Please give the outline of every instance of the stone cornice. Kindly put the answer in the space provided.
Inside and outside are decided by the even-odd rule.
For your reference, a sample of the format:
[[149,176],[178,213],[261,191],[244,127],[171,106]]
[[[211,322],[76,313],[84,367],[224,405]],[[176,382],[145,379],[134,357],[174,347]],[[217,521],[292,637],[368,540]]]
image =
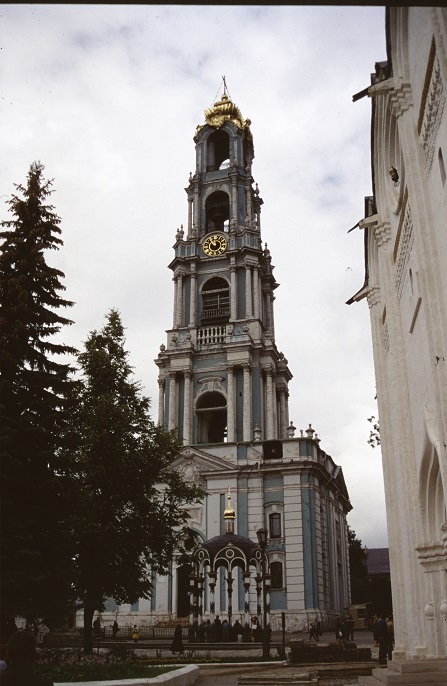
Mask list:
[[425,572],[438,572],[447,569],[447,556],[442,543],[440,542],[431,542],[428,544],[423,544],[416,547],[417,557]]

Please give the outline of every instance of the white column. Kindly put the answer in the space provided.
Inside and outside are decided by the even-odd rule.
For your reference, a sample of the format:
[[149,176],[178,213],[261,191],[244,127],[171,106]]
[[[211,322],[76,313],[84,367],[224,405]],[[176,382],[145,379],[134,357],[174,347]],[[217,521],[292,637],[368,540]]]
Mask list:
[[230,276],[231,281],[230,286],[230,320],[233,321],[237,318],[237,290],[236,269],[236,265],[232,263],[230,267],[231,273],[231,278]]
[[196,294],[196,287],[197,289],[196,280],[196,272],[191,270],[190,277],[191,281],[190,286],[190,316],[189,327],[196,327],[196,301],[197,303]]
[[192,195],[188,197],[188,235],[189,239],[192,235],[193,219],[193,199]]
[[236,221],[237,223],[237,190],[236,179],[233,175],[231,179],[232,185],[232,201],[231,205],[232,205],[231,219]]
[[287,428],[287,418],[286,395],[286,389],[281,388],[280,393],[280,419],[279,423],[280,427],[280,434],[279,438],[283,439],[287,438],[286,432]]
[[265,596],[266,610],[266,625],[267,627],[270,623],[270,599],[271,579],[271,575],[266,571],[266,578],[264,583],[266,584],[266,592]]
[[174,275],[172,279],[174,283],[174,297],[173,316],[173,329],[177,328],[177,277]]
[[245,363],[242,365],[243,369],[243,440],[248,442],[252,440],[251,429],[251,369],[249,363]]
[[169,392],[169,405],[168,426],[168,430],[173,430],[176,426],[176,371],[170,371],[169,374],[170,379]]
[[266,291],[267,315],[267,328],[269,329],[272,340],[273,338],[273,332],[272,309],[272,294],[270,290],[270,289]]
[[251,221],[252,219],[252,192],[251,185],[247,185],[245,189],[246,193],[246,216],[247,214]]
[[227,434],[228,442],[235,442],[236,438],[235,433],[235,408],[234,385],[234,365],[227,365]]
[[215,616],[215,592],[216,580],[217,576],[216,572],[209,572],[208,575],[209,582],[209,586],[210,614],[210,619],[213,623]]
[[259,269],[258,265],[255,265],[253,271],[253,289],[254,311],[254,318],[259,320],[260,316],[260,304],[259,281]]
[[274,303],[275,297],[273,293],[271,293],[270,298],[270,317],[271,325],[270,323],[271,329],[271,336],[272,340],[275,340],[275,330],[274,309]]
[[186,446],[191,444],[191,387],[192,371],[188,369],[184,371],[184,406],[183,429],[183,442]]
[[200,217],[199,213],[200,209],[199,196],[199,190],[197,184],[194,190],[193,211],[193,224],[194,232],[196,237],[200,235],[199,224]]
[[276,439],[278,438],[278,407],[276,387],[276,376],[274,373],[272,381],[272,395],[273,417],[273,438]]
[[245,605],[244,609],[245,617],[245,623],[248,623],[250,625],[251,621],[250,616],[250,571],[244,571],[244,579],[245,601]]
[[273,419],[274,415],[273,404],[273,373],[271,368],[266,370],[266,416],[267,432],[266,440],[272,440],[274,436],[273,433]]
[[246,280],[245,287],[245,318],[252,318],[253,314],[252,307],[252,290],[251,267],[248,263],[245,266],[245,282]]
[[183,299],[183,273],[179,273],[177,276],[177,286],[176,309],[176,321],[175,328],[182,326],[182,321]]
[[159,389],[158,398],[158,424],[163,427],[164,424],[164,401],[165,379],[160,377],[158,380]]

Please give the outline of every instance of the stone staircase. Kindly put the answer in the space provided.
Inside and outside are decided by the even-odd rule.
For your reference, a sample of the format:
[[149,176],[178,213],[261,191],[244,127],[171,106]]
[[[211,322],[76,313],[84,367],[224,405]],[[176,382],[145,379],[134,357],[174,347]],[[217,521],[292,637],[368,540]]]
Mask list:
[[359,677],[358,682],[359,686],[379,686],[383,685],[394,686],[447,686],[447,659],[442,658],[436,659],[413,660],[397,661],[396,660],[388,661],[386,668],[377,668],[372,670],[372,675]]
[[363,662],[372,661],[371,648],[357,647],[356,643],[345,641],[341,643],[323,643],[325,642],[313,643],[299,639],[292,639],[289,644],[291,652],[290,655],[292,664],[308,664],[349,662]]

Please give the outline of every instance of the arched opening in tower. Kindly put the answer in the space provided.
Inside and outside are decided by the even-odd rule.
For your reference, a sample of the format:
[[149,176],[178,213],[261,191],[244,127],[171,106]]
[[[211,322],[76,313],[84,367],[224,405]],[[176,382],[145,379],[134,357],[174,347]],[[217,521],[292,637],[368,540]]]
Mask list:
[[198,400],[196,407],[196,411],[198,426],[198,443],[222,443],[227,441],[227,406],[225,397],[219,392],[214,391],[203,394]]
[[229,218],[230,214],[229,197],[224,191],[216,191],[209,196],[206,201],[206,232],[216,231],[228,231],[229,227]]
[[202,301],[201,322],[202,326],[207,326],[211,324],[222,324],[229,321],[230,311],[229,283],[224,279],[219,277],[213,277],[206,282],[202,289]]
[[207,172],[211,171],[215,171],[229,165],[230,147],[230,142],[228,133],[220,129],[213,132],[209,137],[207,141],[207,161],[206,168]]

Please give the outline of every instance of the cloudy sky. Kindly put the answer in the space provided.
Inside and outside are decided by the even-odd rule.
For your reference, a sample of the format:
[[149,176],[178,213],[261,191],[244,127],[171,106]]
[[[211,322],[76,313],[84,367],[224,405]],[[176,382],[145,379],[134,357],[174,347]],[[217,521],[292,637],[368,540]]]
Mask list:
[[118,308],[127,329],[127,345],[137,378],[153,401],[154,420],[157,406],[157,369],[153,361],[172,323],[173,287],[169,265],[177,227],[187,224],[186,182],[195,165],[194,135],[196,126],[204,123],[204,111],[221,96],[223,74],[231,97],[251,123],[255,149],[253,173],[263,198],[262,237],[271,251],[278,287],[275,304],[276,343],[287,359],[294,377],[290,385],[290,417],[299,430],[311,423],[321,437],[321,446],[342,467],[353,507],[348,521],[365,546],[388,546],[380,451],[367,445],[371,424],[366,420],[377,412],[368,306],[365,302],[348,306],[344,303],[360,288],[364,281],[363,232],[346,232],[363,217],[363,197],[371,194],[370,161],[370,102],[367,97],[353,104],[351,96],[369,85],[375,62],[386,60],[384,7],[327,6],[63,5],[3,4],[1,9],[0,219],[8,218],[6,202],[16,183],[25,183],[30,164],[39,159],[45,166],[45,177],[54,179],[52,202],[62,220],[64,247],[46,260],[65,271],[66,297],[76,302],[69,315],[76,322],[63,332],[63,341],[81,348],[90,330],[101,327],[109,308]]

